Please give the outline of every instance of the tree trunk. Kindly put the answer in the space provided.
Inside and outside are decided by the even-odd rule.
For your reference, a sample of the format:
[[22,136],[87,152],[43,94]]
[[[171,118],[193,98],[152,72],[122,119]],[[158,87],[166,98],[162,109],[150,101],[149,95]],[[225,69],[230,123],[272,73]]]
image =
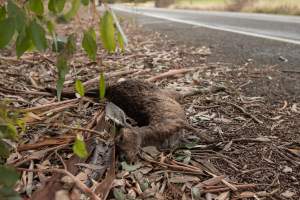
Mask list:
[[175,3],[175,0],[156,0],[155,3],[155,7],[162,8],[164,8],[170,6],[170,5]]

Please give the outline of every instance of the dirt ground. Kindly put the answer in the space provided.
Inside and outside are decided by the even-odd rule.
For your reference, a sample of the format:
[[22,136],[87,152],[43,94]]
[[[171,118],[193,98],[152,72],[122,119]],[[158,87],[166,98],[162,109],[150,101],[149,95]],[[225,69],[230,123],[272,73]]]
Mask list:
[[[211,51],[206,47],[180,46],[159,33],[145,32],[139,27],[124,23],[125,30],[129,38],[129,44],[125,52],[108,55],[103,49],[98,49],[98,56],[101,60],[101,67],[87,60],[83,52],[77,53],[71,63],[70,73],[67,77],[65,87],[73,87],[76,77],[84,82],[93,79],[104,69],[108,82],[131,78],[148,79],[172,70],[178,72],[182,69],[194,69],[177,75],[158,78],[154,82],[162,88],[168,88],[183,92],[195,89],[196,94],[181,101],[190,124],[200,129],[200,133],[186,132],[181,146],[170,151],[159,151],[152,147],[145,148],[134,166],[119,161],[113,162],[117,167],[111,183],[113,188],[107,199],[258,199],[300,199],[300,80],[298,76],[281,72],[274,66],[256,67],[251,62],[238,66],[227,63],[206,63]],[[104,104],[88,98],[70,100],[65,98],[60,104],[55,104],[56,97],[42,89],[55,86],[56,74],[54,58],[47,54],[28,53],[18,60],[8,51],[1,51],[0,68],[0,99],[9,99],[12,105],[18,108],[27,109],[27,130],[18,143],[11,143],[18,150],[10,156],[6,163],[25,169],[39,169],[39,173],[24,170],[16,189],[26,199],[32,195],[37,199],[35,191],[42,188],[47,188],[51,175],[55,176],[55,172],[45,170],[55,167],[69,166],[72,159],[71,145],[77,132],[83,132],[78,127],[82,127],[84,132],[97,135],[97,131],[92,132],[94,122],[103,115]],[[78,160],[71,168],[78,168],[75,175],[77,179],[86,183],[95,166],[84,160]],[[216,138],[214,143],[205,143],[198,138],[202,131]],[[99,190],[99,184],[106,177],[104,172],[103,176],[92,181],[91,187]],[[101,185],[101,195],[109,190]],[[80,196],[70,188],[69,194]],[[48,195],[55,195],[48,189]]]

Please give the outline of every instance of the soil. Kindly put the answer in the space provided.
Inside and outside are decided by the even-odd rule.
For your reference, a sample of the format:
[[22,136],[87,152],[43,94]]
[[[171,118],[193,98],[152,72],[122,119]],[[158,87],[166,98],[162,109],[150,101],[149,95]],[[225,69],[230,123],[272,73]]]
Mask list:
[[[207,63],[210,52],[209,48],[180,45],[158,33],[146,32],[139,27],[124,23],[124,27],[130,42],[125,53],[107,54],[103,49],[99,49],[98,55],[102,63],[100,67],[88,60],[83,52],[77,52],[71,63],[70,73],[66,78],[65,87],[73,87],[75,77],[83,81],[88,81],[104,70],[108,74],[124,71],[123,75],[111,77],[109,81],[116,83],[119,78],[144,80],[172,69],[195,68],[194,71],[156,80],[155,84],[160,88],[171,89],[183,92],[192,89],[199,91],[197,95],[187,97],[180,101],[185,113],[183,113],[179,104],[163,92],[157,92],[145,95],[147,90],[141,90],[145,97],[141,103],[151,98],[162,100],[173,106],[166,107],[151,100],[150,103],[139,105],[140,96],[134,93],[127,93],[126,99],[132,98],[129,105],[138,107],[133,110],[122,101],[117,104],[141,126],[148,124],[162,130],[167,127],[162,126],[162,118],[167,121],[173,118],[182,120],[186,117],[189,124],[214,137],[218,142],[207,144],[200,140],[199,133],[191,130],[184,130],[183,146],[167,151],[157,150],[151,146],[142,148],[143,153],[133,166],[116,161],[117,169],[109,198],[114,199],[121,195],[135,199],[193,199],[209,199],[228,195],[228,199],[248,198],[271,199],[300,199],[300,110],[299,79],[292,73],[288,74],[280,71],[274,66],[257,67],[250,63],[235,65],[224,63]],[[56,71],[51,54],[26,53],[19,61],[7,51],[2,50],[0,62],[0,99],[10,99],[10,105],[22,109],[27,109],[27,129],[18,142],[11,143],[19,150],[9,157],[7,163],[18,167],[40,169],[39,173],[23,172],[16,189],[25,199],[35,191],[42,188],[52,175],[41,170],[56,167],[64,168],[64,161],[68,163],[73,154],[71,148],[75,135],[83,132],[69,127],[85,127],[84,136],[94,127],[104,108],[103,104],[87,98],[78,99],[64,98],[62,104],[49,105],[56,101],[55,96],[39,88],[55,87]],[[87,160],[72,160],[71,168],[77,168],[76,178],[84,182],[88,177],[93,165],[78,167]],[[130,84],[117,87],[114,91],[123,90]],[[116,102],[122,100],[110,94],[111,100]],[[181,121],[177,124],[170,123],[175,130],[180,126]],[[143,115],[136,116],[135,110],[144,111]],[[161,106],[157,112],[151,108]],[[142,127],[135,127],[135,131],[141,131]],[[95,181],[100,183],[104,177]],[[67,126],[55,126],[59,123]],[[124,129],[124,136],[129,133]],[[166,108],[176,109],[171,111]],[[148,142],[148,137],[143,140]]]

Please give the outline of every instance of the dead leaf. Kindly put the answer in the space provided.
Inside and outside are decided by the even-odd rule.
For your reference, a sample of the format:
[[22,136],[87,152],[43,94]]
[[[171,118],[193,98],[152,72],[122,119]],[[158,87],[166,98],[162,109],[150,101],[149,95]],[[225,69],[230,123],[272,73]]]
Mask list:
[[154,169],[151,167],[144,167],[140,169],[139,168],[139,172],[140,172],[145,175],[146,174],[147,174]]
[[126,171],[131,172],[136,170],[141,167],[141,164],[131,165],[127,164],[126,162],[122,162],[121,165],[122,165],[122,169]]
[[286,190],[285,192],[281,193],[282,196],[288,198],[292,198],[295,194],[296,193],[289,191],[291,190]]
[[160,153],[155,146],[146,146],[148,147],[144,147],[142,148],[143,152],[147,153],[152,157],[154,158],[158,156],[159,154],[160,156]]
[[253,192],[247,191],[243,192],[239,195],[239,198],[243,199],[244,198],[252,198],[257,195]]
[[291,167],[285,166],[284,165],[284,169],[282,171],[285,173],[289,173],[293,171]]
[[226,192],[224,192],[220,194],[220,195],[216,197],[216,200],[229,200],[230,195],[229,197],[230,193],[229,191]]
[[295,113],[300,114],[300,109],[299,111],[300,107],[299,109],[297,104],[293,104],[291,108],[291,111]]
[[126,196],[122,190],[115,188],[114,187],[113,194],[116,199],[117,200],[125,200],[126,198]]

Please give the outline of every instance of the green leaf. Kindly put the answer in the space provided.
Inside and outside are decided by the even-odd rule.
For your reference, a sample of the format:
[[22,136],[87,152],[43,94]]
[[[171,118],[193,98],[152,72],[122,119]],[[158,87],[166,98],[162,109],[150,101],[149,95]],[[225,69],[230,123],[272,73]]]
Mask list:
[[105,78],[103,73],[101,73],[99,79],[99,96],[101,101],[105,96],[106,85],[105,84]]
[[57,95],[59,102],[61,98],[61,94],[63,87],[63,86],[65,79],[65,75],[68,73],[69,69],[68,65],[67,64],[67,60],[64,54],[60,54],[57,58],[57,64],[56,64],[58,71],[58,77],[56,89],[57,89]]
[[55,26],[53,22],[51,21],[47,21],[47,28],[50,34],[54,34],[55,32]]
[[5,6],[0,6],[0,20],[3,20],[6,16],[6,10]]
[[86,6],[88,5],[90,0],[81,0],[81,3]]
[[85,91],[84,87],[82,83],[78,78],[75,83],[75,87],[76,91],[80,96],[81,97],[83,97],[85,95]]
[[95,41],[96,41],[96,32],[95,31],[91,26],[88,30],[92,36]]
[[1,165],[0,166],[0,185],[2,185],[10,187],[14,186],[14,184],[18,181],[19,177],[19,174],[15,171],[16,170],[12,168],[7,166]]
[[82,135],[77,135],[77,136],[74,143],[73,148],[73,152],[78,156],[81,158],[86,158],[88,155],[88,151],[87,153],[85,142],[84,143]]
[[18,6],[11,0],[8,0],[7,9],[9,18],[13,18],[15,21],[15,25],[16,29],[18,32],[22,32],[26,24],[26,16],[23,10]]
[[120,49],[123,51],[128,42],[128,40],[122,28],[118,19],[112,9],[111,13],[113,17],[114,21],[117,31],[118,36],[117,34]]
[[105,11],[105,12],[100,22],[100,34],[101,38],[104,48],[108,50],[108,52],[114,52],[116,48],[115,39],[115,31],[114,22],[112,14],[108,11]]
[[55,3],[56,7],[55,5],[56,10],[58,13],[62,12],[65,6],[66,0],[56,0]]
[[82,46],[85,51],[88,55],[88,57],[94,61],[96,60],[97,45],[93,35],[92,32],[93,31],[86,31],[85,33],[84,31],[84,36],[82,42]]
[[57,13],[55,4],[56,2],[56,0],[49,0],[48,3],[48,10],[54,13]]
[[45,32],[44,28],[35,21],[32,21],[30,25],[30,32],[32,41],[35,46],[39,51],[43,51],[46,50],[47,46],[47,41],[45,36]]
[[31,10],[32,11],[36,13],[38,15],[43,15],[44,11],[44,6],[42,0],[29,0],[29,6]]
[[18,133],[16,127],[11,123],[7,123],[3,124],[0,124],[0,133],[5,137],[3,138],[7,138],[11,139],[16,140],[18,136]]
[[135,171],[142,166],[141,165],[141,164],[134,165],[130,165],[125,162],[122,162],[121,165],[123,170],[130,172]]
[[15,191],[14,191],[12,187],[8,187],[4,186],[0,188],[0,199],[3,200],[22,200],[18,193]]
[[0,139],[0,158],[6,158],[4,159],[8,158],[10,152],[6,144]]
[[68,21],[72,19],[77,13],[78,9],[79,11],[80,5],[80,0],[72,0],[72,4],[71,2],[72,6],[71,8],[65,15],[65,19]]
[[16,53],[18,58],[22,56],[30,47],[32,43],[30,36],[29,30],[27,28],[25,29],[20,33],[19,34],[16,41]]
[[62,12],[65,6],[66,0],[50,0],[48,3],[48,9],[52,12],[56,14]]
[[0,48],[4,48],[11,40],[15,32],[15,24],[13,19],[12,18],[8,18],[1,21],[0,22]]
[[113,190],[113,194],[116,200],[126,200],[126,196],[122,190],[117,188],[114,188]]
[[122,51],[124,51],[125,47],[124,46],[124,41],[122,36],[120,32],[118,32],[117,37],[118,35],[118,40],[119,46]]

